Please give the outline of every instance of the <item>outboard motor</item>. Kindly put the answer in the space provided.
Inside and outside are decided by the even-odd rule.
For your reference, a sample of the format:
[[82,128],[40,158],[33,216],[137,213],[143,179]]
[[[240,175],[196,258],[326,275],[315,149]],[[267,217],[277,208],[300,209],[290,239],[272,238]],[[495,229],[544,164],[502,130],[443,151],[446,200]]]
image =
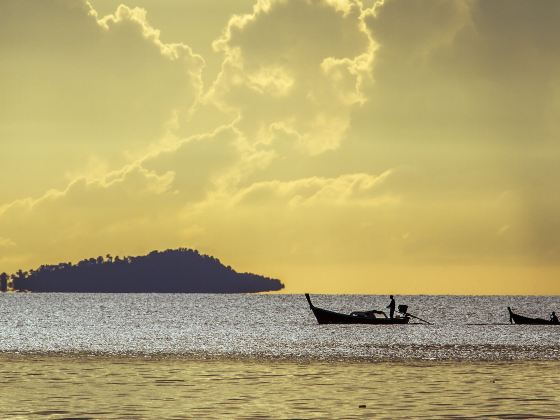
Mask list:
[[427,324],[431,324],[431,323],[425,320],[408,313],[408,305],[398,305],[398,312],[402,314],[403,316],[413,318],[423,322]]
[[398,305],[398,312],[404,315],[406,315],[407,314],[408,306],[409,305]]

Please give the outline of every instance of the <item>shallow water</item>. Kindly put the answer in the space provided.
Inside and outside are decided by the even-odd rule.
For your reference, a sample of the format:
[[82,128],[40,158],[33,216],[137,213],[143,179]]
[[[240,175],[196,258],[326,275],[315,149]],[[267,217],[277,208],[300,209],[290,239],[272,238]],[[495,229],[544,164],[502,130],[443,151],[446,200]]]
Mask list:
[[[185,294],[0,294],[0,317],[4,321],[0,333],[0,352],[154,355],[162,354],[206,358],[250,358],[254,359],[403,361],[416,360],[560,360],[560,326],[525,326],[509,325],[506,307],[510,306],[527,315],[544,316],[560,307],[560,297],[534,297],[397,296],[397,304],[407,303],[411,313],[431,321],[434,325],[375,326],[369,325],[318,326],[303,295],[207,295]],[[375,308],[382,309],[389,303],[385,296],[318,295],[312,297],[317,306],[345,312]],[[484,323],[502,325],[468,325]]]
[[0,400],[0,417],[5,418],[242,418],[431,418],[560,418],[560,398],[558,392],[560,362],[442,362],[306,362],[273,362],[218,360],[201,361],[177,358],[38,356],[0,355],[0,381],[2,393]]

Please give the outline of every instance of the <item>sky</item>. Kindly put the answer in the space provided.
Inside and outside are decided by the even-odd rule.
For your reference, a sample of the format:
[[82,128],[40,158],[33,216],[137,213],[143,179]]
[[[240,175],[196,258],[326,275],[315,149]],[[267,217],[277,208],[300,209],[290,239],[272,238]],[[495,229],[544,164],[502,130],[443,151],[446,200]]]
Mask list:
[[155,249],[193,247],[238,269],[282,279],[288,293],[560,294],[560,51],[560,2],[553,0],[227,0],[1,0],[0,13],[0,272],[102,255],[140,255]]

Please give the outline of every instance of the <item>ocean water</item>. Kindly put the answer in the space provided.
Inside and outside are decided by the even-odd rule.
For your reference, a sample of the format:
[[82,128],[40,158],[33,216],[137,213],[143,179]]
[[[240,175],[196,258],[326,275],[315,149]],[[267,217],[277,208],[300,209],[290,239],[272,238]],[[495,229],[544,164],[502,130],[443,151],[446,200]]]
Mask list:
[[511,419],[560,418],[560,407],[558,362],[498,362],[358,362],[269,362],[249,360],[191,360],[167,358],[56,356],[0,356],[0,417],[4,419],[69,419],[207,419],[405,419],[496,418]]
[[[207,359],[216,358],[245,358],[258,360],[373,361],[455,360],[478,361],[523,360],[560,360],[560,326],[531,326],[509,325],[507,305],[522,314],[545,317],[553,310],[560,312],[560,297],[510,296],[506,297],[468,296],[396,296],[397,304],[409,304],[409,312],[433,323],[433,325],[318,325],[303,295],[209,295],[187,294],[22,294],[0,294],[0,352],[8,353],[173,356]],[[376,308],[383,309],[388,303],[387,296],[330,295],[316,295],[311,297],[316,306],[343,312]]]
[[[558,310],[559,297],[499,297],[397,296],[397,304],[408,304],[410,313],[431,321],[434,325],[318,325],[303,295],[37,294],[0,294],[0,418],[31,419],[217,418],[263,419],[302,418],[381,418],[386,419],[435,418],[560,418],[560,326],[510,326],[506,307],[511,306],[523,314],[546,316],[551,310]],[[317,306],[345,312],[375,308],[382,309],[388,304],[387,296],[337,296],[318,295],[312,297]]]

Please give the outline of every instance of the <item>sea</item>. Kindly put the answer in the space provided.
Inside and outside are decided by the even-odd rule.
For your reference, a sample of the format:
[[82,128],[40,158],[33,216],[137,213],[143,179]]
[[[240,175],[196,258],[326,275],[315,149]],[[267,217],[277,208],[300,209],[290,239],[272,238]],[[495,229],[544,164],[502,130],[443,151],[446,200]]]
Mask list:
[[[560,297],[526,296],[395,296],[397,305],[406,304],[410,313],[430,323],[417,322],[407,325],[318,325],[303,295],[261,294],[66,294],[0,293],[0,418],[454,418],[560,418],[560,326],[536,326],[510,325],[507,307],[527,316],[548,317],[553,310],[560,313]],[[311,295],[315,306],[346,313],[358,310],[386,310],[388,295]]]

